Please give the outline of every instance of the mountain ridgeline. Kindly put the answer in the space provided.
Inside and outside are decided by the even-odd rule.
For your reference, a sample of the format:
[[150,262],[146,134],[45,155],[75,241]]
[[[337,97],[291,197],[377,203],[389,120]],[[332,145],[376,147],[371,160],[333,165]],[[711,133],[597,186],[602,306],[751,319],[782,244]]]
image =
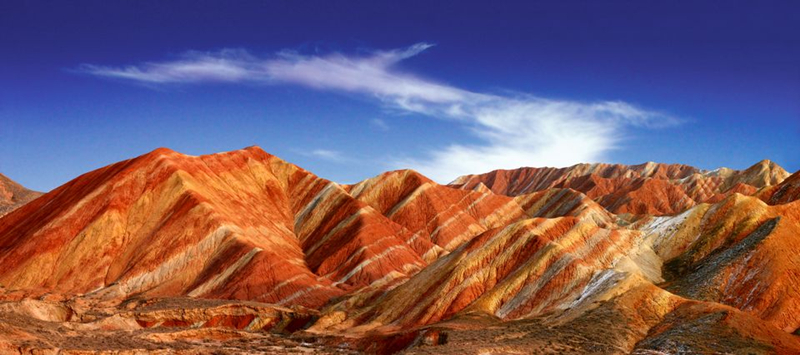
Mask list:
[[[349,186],[328,181],[253,146],[242,150],[194,157],[164,148],[87,173],[41,196],[1,177],[0,230],[0,350],[13,354],[58,349],[65,351],[144,351],[169,348],[177,352],[291,352],[306,347],[318,352],[419,353],[545,352],[578,353],[730,352],[745,348],[755,353],[799,353],[800,344],[800,172],[792,174],[766,159],[745,170],[701,170],[690,166],[649,163],[639,165],[581,164],[565,168],[524,168],[464,176],[445,186],[411,170],[391,171]],[[186,345],[187,339],[214,340]]]

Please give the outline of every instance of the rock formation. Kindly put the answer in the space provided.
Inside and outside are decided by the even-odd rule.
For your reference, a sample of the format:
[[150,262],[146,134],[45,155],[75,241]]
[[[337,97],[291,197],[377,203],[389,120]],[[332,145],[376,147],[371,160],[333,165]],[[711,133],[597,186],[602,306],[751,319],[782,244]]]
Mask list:
[[791,176],[773,162],[763,161],[744,171],[724,169],[708,172],[687,166],[649,163],[635,166],[584,164],[562,169],[529,168],[463,177],[446,187],[410,170],[391,171],[349,186],[328,181],[252,146],[244,150],[194,157],[163,149],[89,172],[0,218],[0,351],[9,353],[107,351],[246,352],[491,353],[603,353],[714,352],[800,353],[800,201],[798,172]]
[[188,156],[164,149],[87,173],[56,189],[0,220],[0,284],[32,297],[46,293],[91,294],[102,300],[122,299],[130,295],[167,296],[181,295],[248,300],[318,307],[353,288],[405,275],[426,266],[415,248],[428,251],[432,245],[407,243],[413,235],[366,204],[353,198],[340,186],[287,163],[255,147],[240,151],[197,157]]
[[778,184],[790,175],[785,170],[771,161],[764,160],[747,169],[740,171],[723,168],[712,171],[706,171],[685,165],[648,163],[629,166],[614,164],[580,164],[565,168],[523,168],[512,170],[497,170],[484,174],[462,176],[452,182],[451,186],[469,190],[481,183],[497,194],[514,196],[556,188],[570,188],[581,192],[616,214],[626,213],[640,215],[666,215],[678,213],[699,203],[714,203],[734,193],[751,195],[761,188]]

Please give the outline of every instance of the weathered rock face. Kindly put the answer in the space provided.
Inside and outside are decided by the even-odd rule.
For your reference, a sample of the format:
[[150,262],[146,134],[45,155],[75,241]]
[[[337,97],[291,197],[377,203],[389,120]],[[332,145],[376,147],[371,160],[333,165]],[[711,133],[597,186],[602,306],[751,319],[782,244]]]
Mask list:
[[677,216],[651,218],[626,228],[601,228],[590,216],[537,219],[528,219],[485,232],[434,263],[408,281],[386,294],[370,309],[354,317],[345,327],[364,323],[370,328],[388,325],[410,326],[433,323],[462,312],[478,312],[509,320],[569,311],[604,293],[617,294],[624,293],[630,278],[634,276],[651,283],[661,284],[666,290],[688,298],[726,304],[752,314],[788,332],[800,327],[800,319],[793,310],[800,307],[800,252],[800,201],[778,206],[768,206],[756,198],[736,194],[714,205],[700,205]]
[[740,171],[723,168],[712,171],[705,171],[685,165],[649,163],[629,166],[614,164],[580,164],[565,168],[522,168],[514,170],[497,170],[485,174],[461,176],[450,185],[468,190],[480,184],[499,194],[514,196],[556,188],[569,188],[582,192],[613,213],[627,213],[639,215],[665,215],[678,213],[699,203],[714,203],[733,193],[751,195],[761,188],[778,184],[790,175],[785,170],[771,161],[764,160],[745,170]]
[[773,205],[789,203],[800,199],[800,172],[796,172],[779,184],[771,186],[758,194],[760,198],[769,204]]
[[401,277],[424,267],[425,263],[408,241],[413,235],[368,205],[353,198],[342,188],[255,148],[240,151],[197,157],[187,156],[163,149],[88,173],[51,192],[0,220],[0,285],[32,295],[42,293],[91,294],[102,299],[121,299],[133,294],[206,297],[256,300],[279,304],[298,304],[317,307],[355,287],[363,287],[388,276]]
[[374,307],[355,319],[371,326],[390,324],[407,327],[429,324],[451,317],[460,312],[479,312],[491,314],[502,319],[514,319],[535,316],[563,307],[575,300],[596,275],[605,269],[611,268],[618,250],[631,243],[637,233],[629,230],[607,230],[571,217],[549,219],[529,219],[485,232],[434,263],[410,280],[387,293]]
[[736,348],[758,353],[795,353],[800,351],[800,338],[791,334],[800,328],[800,206],[797,178],[766,160],[745,171],[720,170],[708,173],[683,165],[646,164],[637,166],[586,164],[564,169],[522,169],[462,178],[455,186],[439,185],[412,170],[391,171],[353,185],[335,184],[254,147],[238,151],[194,157],[162,149],[88,173],[0,218],[0,352],[108,350],[145,351],[164,348],[176,352],[239,352],[344,351],[434,353],[548,352],[574,353],[729,352]]
[[571,216],[590,220],[602,227],[609,226],[616,222],[616,217],[594,201],[582,193],[571,189],[562,189],[555,188],[529,194],[519,195],[515,199],[530,217],[543,217],[552,218],[566,216]]
[[800,202],[776,206],[768,206],[756,198],[736,194],[712,206],[699,206],[685,213],[688,218],[674,226],[678,233],[691,233],[682,243],[679,238],[670,238],[663,241],[665,247],[656,250],[664,259],[663,273],[667,282],[663,286],[669,291],[688,298],[722,303],[752,314],[790,333],[800,327],[800,316],[796,311],[800,305],[800,242]]
[[[800,201],[769,207],[757,198],[735,194],[715,204],[702,204],[676,216],[646,218],[626,227],[601,228],[593,216],[525,219],[481,234],[436,261],[404,283],[368,303],[353,307],[345,302],[330,308],[312,329],[316,331],[337,331],[352,334],[388,333],[421,327],[449,333],[448,344],[431,352],[478,353],[482,351],[542,351],[555,349],[567,353],[674,351],[685,349],[700,352],[729,352],[740,346],[756,353],[793,353],[800,349],[800,339],[790,334],[800,328],[800,292],[800,206]],[[510,343],[498,340],[508,340],[504,334],[513,334]],[[703,329],[702,335],[689,329]]]
[[15,182],[4,175],[0,173],[0,217],[29,202],[42,195],[42,193],[30,190]]
[[411,170],[403,170],[386,173],[351,186],[346,187],[353,197],[366,203],[396,223],[400,224],[413,234],[414,241],[421,239],[432,243],[432,249],[418,249],[427,261],[435,260],[441,254],[452,251],[456,247],[489,229],[499,227],[526,216],[520,205],[512,198],[494,194],[489,191],[468,191],[455,189],[437,184],[431,180]]

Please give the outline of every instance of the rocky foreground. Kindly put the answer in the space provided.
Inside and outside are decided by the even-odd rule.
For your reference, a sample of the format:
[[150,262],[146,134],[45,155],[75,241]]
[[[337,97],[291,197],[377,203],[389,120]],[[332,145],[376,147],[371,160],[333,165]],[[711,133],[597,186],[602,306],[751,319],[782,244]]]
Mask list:
[[528,168],[463,177],[443,186],[411,170],[389,172],[353,185],[337,185],[254,147],[238,151],[196,157],[162,149],[90,172],[0,217],[0,352],[7,353],[431,353],[441,354],[534,353],[800,353],[800,173],[791,174],[765,160],[745,170],[704,171],[688,166],[649,163],[635,166],[584,164],[562,169]]

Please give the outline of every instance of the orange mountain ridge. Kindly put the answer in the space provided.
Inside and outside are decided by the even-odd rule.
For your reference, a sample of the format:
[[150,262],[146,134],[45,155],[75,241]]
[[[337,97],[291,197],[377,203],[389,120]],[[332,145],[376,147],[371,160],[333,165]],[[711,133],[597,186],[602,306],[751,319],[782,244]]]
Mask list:
[[478,184],[483,184],[495,193],[514,196],[556,188],[570,188],[582,192],[612,212],[642,215],[664,215],[678,213],[699,203],[715,203],[734,193],[752,195],[759,189],[779,183],[790,175],[783,168],[768,160],[764,160],[743,171],[721,168],[710,172],[679,164],[662,164],[650,162],[644,164],[627,166],[618,164],[580,164],[565,168],[523,168],[512,170],[496,170],[485,174],[461,176],[452,182],[451,186],[470,190]]
[[0,353],[115,351],[146,352],[157,349],[178,353],[300,352],[435,353],[594,353],[713,352],[800,353],[800,238],[800,172],[791,175],[767,160],[742,171],[723,169],[710,172],[687,166],[649,163],[640,165],[579,164],[568,168],[526,168],[466,176],[443,186],[411,170],[391,171],[349,186],[328,181],[254,147],[237,151],[192,157],[163,148],[83,175],[0,218]]

